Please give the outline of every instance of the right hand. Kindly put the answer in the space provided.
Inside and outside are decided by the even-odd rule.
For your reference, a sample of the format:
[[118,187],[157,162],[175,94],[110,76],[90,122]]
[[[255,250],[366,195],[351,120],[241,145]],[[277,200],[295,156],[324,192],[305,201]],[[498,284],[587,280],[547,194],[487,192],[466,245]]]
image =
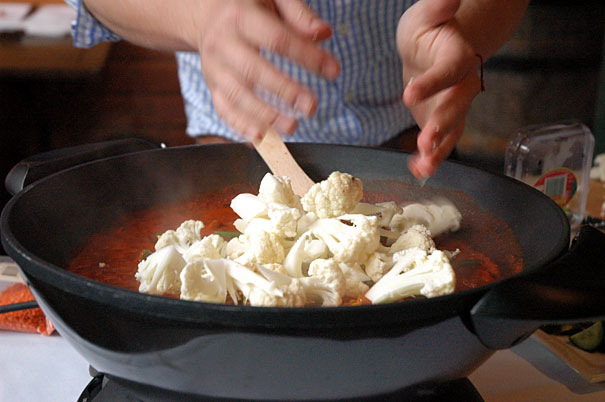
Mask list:
[[258,86],[276,95],[299,112],[308,117],[315,113],[317,106],[316,96],[307,88],[280,71],[260,55],[259,49],[263,48],[282,56],[318,75],[330,80],[336,79],[340,71],[340,65],[336,59],[318,46],[320,42],[331,36],[331,28],[300,0],[210,0],[204,3],[204,15],[198,43],[203,74],[212,96],[214,106],[217,112],[233,129],[251,141],[259,141],[270,126],[283,134],[293,134],[297,125],[296,120],[279,112],[255,95],[253,87]]

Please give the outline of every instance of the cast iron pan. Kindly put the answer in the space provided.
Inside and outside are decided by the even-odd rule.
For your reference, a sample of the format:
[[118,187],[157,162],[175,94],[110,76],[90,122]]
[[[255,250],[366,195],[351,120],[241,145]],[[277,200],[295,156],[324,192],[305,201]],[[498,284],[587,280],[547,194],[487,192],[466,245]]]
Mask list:
[[[7,252],[18,263],[37,300],[58,330],[97,370],[115,378],[195,396],[257,400],[339,400],[380,395],[420,383],[451,380],[468,375],[493,353],[493,349],[509,347],[524,339],[543,323],[592,320],[605,316],[605,241],[601,233],[587,226],[569,251],[569,227],[563,211],[545,195],[515,180],[447,161],[422,191],[452,191],[466,193],[482,207],[508,223],[521,245],[525,265],[524,272],[507,280],[442,297],[373,306],[325,308],[257,308],[182,301],[120,289],[75,275],[62,268],[85,238],[129,211],[146,208],[164,201],[184,198],[202,188],[212,193],[228,184],[257,185],[268,169],[254,150],[240,143],[141,150],[152,146],[138,143],[133,150],[126,146],[125,154],[82,163],[36,181],[20,191],[10,174],[6,186],[17,192],[2,212],[2,241]],[[313,179],[321,180],[337,169],[362,178],[365,190],[392,194],[402,190],[396,184],[415,182],[405,167],[409,154],[390,150],[319,144],[290,144],[289,149]],[[33,166],[26,160],[18,170],[35,170],[45,157],[41,155]],[[66,150],[72,163],[80,149]],[[57,152],[50,159],[63,160],[66,154]]]

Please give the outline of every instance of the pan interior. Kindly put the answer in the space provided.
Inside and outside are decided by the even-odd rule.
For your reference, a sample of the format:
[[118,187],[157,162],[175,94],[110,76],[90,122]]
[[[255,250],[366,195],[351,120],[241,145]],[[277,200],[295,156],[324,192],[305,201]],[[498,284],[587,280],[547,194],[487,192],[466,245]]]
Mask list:
[[[87,238],[132,212],[190,197],[201,192],[213,194],[254,190],[268,169],[254,150],[241,144],[221,145],[182,147],[136,153],[81,165],[40,181],[14,197],[3,213],[3,233],[12,247],[59,267],[65,267]],[[371,196],[410,201],[445,196],[456,203],[463,213],[463,225],[469,225],[477,238],[484,232],[483,243],[492,258],[503,257],[507,252],[499,247],[498,230],[484,231],[482,225],[504,225],[511,229],[518,242],[526,270],[537,268],[552,260],[566,249],[569,233],[566,217],[556,204],[533,188],[504,176],[496,175],[456,163],[446,162],[423,188],[419,186],[406,168],[408,154],[390,150],[315,144],[290,144],[291,152],[314,180],[321,180],[335,170],[350,173],[363,179],[365,192]]]

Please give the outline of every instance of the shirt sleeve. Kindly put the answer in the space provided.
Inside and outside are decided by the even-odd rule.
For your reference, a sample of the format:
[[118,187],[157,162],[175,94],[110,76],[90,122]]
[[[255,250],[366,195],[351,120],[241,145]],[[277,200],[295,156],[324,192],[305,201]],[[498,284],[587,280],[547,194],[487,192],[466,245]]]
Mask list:
[[88,48],[105,41],[113,41],[113,42],[121,40],[122,38],[100,23],[86,8],[82,2],[82,0],[65,0],[76,12],[76,18],[72,23],[71,27],[74,47]]

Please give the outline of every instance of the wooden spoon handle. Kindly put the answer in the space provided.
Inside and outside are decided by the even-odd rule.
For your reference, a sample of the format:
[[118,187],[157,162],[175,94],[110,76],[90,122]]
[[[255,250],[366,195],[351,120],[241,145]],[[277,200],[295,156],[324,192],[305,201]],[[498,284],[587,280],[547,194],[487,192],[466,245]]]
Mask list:
[[262,140],[254,143],[255,148],[268,166],[273,174],[277,176],[285,176],[290,178],[293,191],[300,196],[304,195],[314,183],[302,169],[295,160],[287,148],[280,135],[273,129],[269,129],[265,134]]

